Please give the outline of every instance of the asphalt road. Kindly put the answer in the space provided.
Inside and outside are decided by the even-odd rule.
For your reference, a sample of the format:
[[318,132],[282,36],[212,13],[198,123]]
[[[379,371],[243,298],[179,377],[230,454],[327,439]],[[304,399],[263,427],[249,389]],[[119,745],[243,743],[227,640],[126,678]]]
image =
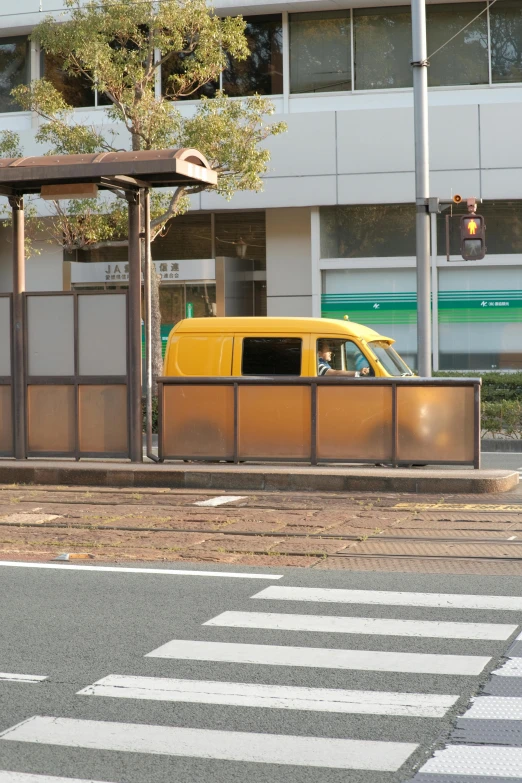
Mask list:
[[[0,732],[0,783],[56,783],[56,778],[121,783],[196,783],[200,781],[266,783],[387,783],[409,780],[448,735],[457,714],[462,713],[521,630],[522,600],[515,610],[485,607],[482,596],[522,596],[522,578],[427,575],[235,568],[231,566],[175,565],[181,571],[217,572],[224,575],[154,574],[146,564],[139,573],[66,565],[55,568],[0,565],[1,624],[0,632]],[[259,591],[285,587],[333,588],[416,593],[399,599],[377,594],[344,596],[342,602],[324,602],[325,593],[271,593],[270,599],[252,599]],[[78,692],[111,675],[177,679],[177,683],[149,680],[110,680],[80,696]],[[337,694],[334,699],[318,691],[285,690],[281,687],[366,691],[362,694]],[[438,593],[480,596],[474,599],[453,599],[452,607],[443,607],[444,598],[418,594]],[[39,682],[8,681],[5,675],[34,675],[48,678]],[[269,690],[243,687],[248,684],[274,686]],[[272,577],[267,579],[247,578],[252,574]]]

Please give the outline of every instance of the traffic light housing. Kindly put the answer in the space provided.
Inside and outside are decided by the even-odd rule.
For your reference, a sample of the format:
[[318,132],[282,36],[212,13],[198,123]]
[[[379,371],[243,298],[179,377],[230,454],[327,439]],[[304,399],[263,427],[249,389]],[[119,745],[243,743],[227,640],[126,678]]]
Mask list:
[[472,213],[461,217],[460,223],[461,243],[461,254],[464,260],[479,260],[484,258],[486,254],[485,235],[485,222],[483,216]]

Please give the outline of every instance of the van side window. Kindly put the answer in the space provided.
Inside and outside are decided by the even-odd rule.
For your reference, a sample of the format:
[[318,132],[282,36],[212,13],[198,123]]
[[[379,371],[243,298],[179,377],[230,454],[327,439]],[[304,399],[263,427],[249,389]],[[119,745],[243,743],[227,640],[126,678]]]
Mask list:
[[242,375],[288,375],[301,376],[301,364],[302,342],[301,338],[259,337],[248,337],[243,339],[242,368]]

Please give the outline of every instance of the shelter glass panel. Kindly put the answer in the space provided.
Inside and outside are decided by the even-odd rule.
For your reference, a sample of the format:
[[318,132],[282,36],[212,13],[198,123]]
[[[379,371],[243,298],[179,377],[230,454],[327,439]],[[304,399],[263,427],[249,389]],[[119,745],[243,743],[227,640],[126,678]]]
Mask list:
[[398,460],[418,461],[473,462],[474,456],[474,387],[417,387],[408,385],[397,386],[398,444]]
[[243,61],[231,60],[228,68],[223,72],[222,83],[224,92],[230,96],[243,96],[257,94],[271,95],[283,93],[282,19],[280,14],[271,15],[247,17],[246,22],[245,34],[250,51],[250,55]]
[[344,10],[294,14],[290,14],[290,92],[295,93],[327,92],[334,91],[350,91],[352,86],[351,65],[351,27],[350,12]]
[[0,297],[0,376],[11,376],[11,302],[9,296]]
[[11,95],[11,91],[16,87],[23,84],[28,84],[30,80],[30,63],[28,41],[26,37],[0,38],[0,113],[7,112],[20,111],[21,108]]
[[347,385],[317,386],[317,455],[319,459],[355,459],[380,461],[392,459],[392,391],[391,386]]
[[353,9],[354,31],[355,88],[360,90],[412,87],[412,70],[410,65],[412,46],[412,35],[410,6],[397,6],[397,7]]
[[492,73],[492,79],[494,83],[501,83],[522,82],[522,11],[520,0],[498,0],[490,9],[491,49]]
[[0,454],[8,456],[13,453],[13,440],[12,417],[12,389],[10,385],[0,386]]
[[301,386],[287,387],[283,386],[271,387],[264,386],[256,387],[245,386],[239,388],[238,400],[239,444],[238,450],[240,458],[270,458],[309,459],[311,452],[311,397],[310,387]]
[[29,453],[56,454],[74,454],[75,448],[75,387],[71,385],[29,385],[27,391],[27,411],[28,449]]
[[127,311],[125,294],[78,294],[79,368],[79,375],[92,375],[117,376],[126,374],[127,364],[127,344],[126,337]]
[[28,372],[29,376],[73,376],[75,371],[74,358],[74,300],[72,295],[62,296],[54,296],[50,295],[38,296],[28,295],[26,299],[27,307]]
[[81,453],[100,454],[127,454],[128,444],[127,415],[127,387],[123,385],[79,385],[79,448]]
[[[467,3],[432,5],[427,6],[427,31],[428,53],[434,52],[444,45],[444,50],[430,58],[430,67],[428,71],[429,86],[487,84],[489,80],[488,57],[488,33],[486,12],[476,18],[480,12],[486,10],[486,3],[480,3]],[[447,43],[454,36],[454,40]]]

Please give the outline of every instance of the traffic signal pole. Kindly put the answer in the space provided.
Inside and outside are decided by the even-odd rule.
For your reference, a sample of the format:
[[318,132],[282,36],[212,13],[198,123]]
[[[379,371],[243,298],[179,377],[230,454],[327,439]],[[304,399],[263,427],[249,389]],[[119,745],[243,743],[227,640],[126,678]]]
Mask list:
[[429,139],[428,132],[427,49],[425,0],[411,0],[412,22],[412,52],[415,142],[416,231],[417,318],[417,364],[419,377],[431,377],[432,371],[431,357],[430,268],[430,217],[428,205],[429,193]]

